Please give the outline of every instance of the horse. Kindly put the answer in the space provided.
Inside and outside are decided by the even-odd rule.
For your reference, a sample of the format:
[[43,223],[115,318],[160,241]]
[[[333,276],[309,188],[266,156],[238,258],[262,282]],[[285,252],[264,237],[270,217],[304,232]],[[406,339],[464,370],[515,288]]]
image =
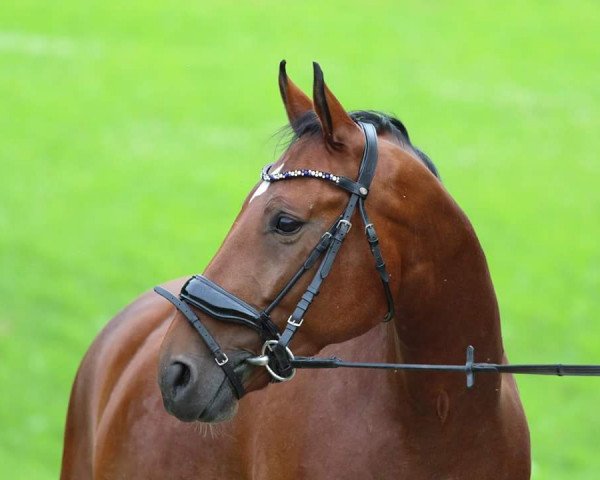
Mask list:
[[[80,366],[73,385],[66,422],[61,479],[345,479],[529,479],[531,469],[529,431],[515,381],[511,375],[489,374],[468,391],[461,376],[442,372],[382,371],[344,369],[299,371],[289,383],[273,383],[270,373],[256,360],[265,349],[264,336],[241,322],[223,322],[223,312],[199,300],[191,304],[171,297],[177,308],[153,292],[146,292],[111,320],[91,345]],[[389,115],[371,111],[347,112],[325,83],[321,67],[315,63],[312,100],[288,77],[284,60],[279,67],[279,88],[293,137],[280,159],[265,171],[247,198],[218,252],[192,286],[204,288],[225,302],[236,302],[248,310],[268,312],[268,328],[294,329],[294,338],[282,355],[332,355],[363,362],[461,364],[467,344],[475,346],[479,361],[508,363],[502,344],[499,309],[484,254],[470,221],[446,190],[431,160],[412,144],[404,124]],[[308,274],[289,282],[324,239],[337,236],[343,227],[345,237],[301,320],[289,314],[305,301],[313,281]],[[378,161],[368,190],[351,191],[358,183],[350,180],[345,191],[334,180],[360,178],[368,144],[367,131],[373,131]],[[182,278],[162,284],[164,290],[190,296],[190,280]],[[367,213],[377,231],[376,243],[366,239],[360,215]],[[346,208],[347,225],[337,220],[349,197],[358,199],[365,211]],[[305,270],[320,273],[324,262],[310,264]]]

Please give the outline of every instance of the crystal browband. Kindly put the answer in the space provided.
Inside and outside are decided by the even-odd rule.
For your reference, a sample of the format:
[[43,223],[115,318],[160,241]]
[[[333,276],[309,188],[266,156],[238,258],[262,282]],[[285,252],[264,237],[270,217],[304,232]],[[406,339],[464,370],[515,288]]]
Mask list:
[[340,177],[330,173],[317,170],[307,169],[302,169],[292,170],[276,173],[269,173],[270,165],[264,168],[261,174],[262,181],[271,182],[297,177],[308,177],[324,179],[336,184],[340,183]]

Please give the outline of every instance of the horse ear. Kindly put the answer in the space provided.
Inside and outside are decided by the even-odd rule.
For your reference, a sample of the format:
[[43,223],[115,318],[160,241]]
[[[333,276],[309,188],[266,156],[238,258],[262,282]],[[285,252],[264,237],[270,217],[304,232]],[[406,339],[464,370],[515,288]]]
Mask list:
[[332,148],[340,148],[347,142],[350,136],[354,134],[359,128],[325,84],[322,70],[317,62],[313,62],[314,73],[313,98],[315,109],[321,123],[325,140]]
[[299,89],[288,77],[286,71],[286,61],[282,60],[280,63],[279,72],[279,84],[281,96],[283,101],[290,124],[295,131],[294,126],[299,118],[308,112],[314,111],[313,103],[310,98]]

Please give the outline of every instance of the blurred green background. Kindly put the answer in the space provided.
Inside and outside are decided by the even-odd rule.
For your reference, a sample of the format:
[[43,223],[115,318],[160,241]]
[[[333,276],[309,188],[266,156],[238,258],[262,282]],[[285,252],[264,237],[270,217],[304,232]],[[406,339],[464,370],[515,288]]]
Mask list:
[[[52,479],[58,477],[65,414],[71,382],[83,353],[104,323],[140,293],[161,281],[201,270],[215,252],[263,164],[276,158],[276,130],[285,122],[276,82],[278,60],[287,58],[289,75],[310,92],[312,59],[320,61],[330,86],[348,109],[374,108],[397,114],[406,124],[414,142],[435,160],[445,184],[471,218],[486,251],[501,306],[505,344],[512,362],[600,362],[600,215],[600,115],[600,8],[597,1],[409,2],[304,2],[256,1],[250,2],[64,1],[3,0],[0,11],[0,479]],[[518,378],[531,429],[534,479],[596,479],[600,470],[600,379]]]

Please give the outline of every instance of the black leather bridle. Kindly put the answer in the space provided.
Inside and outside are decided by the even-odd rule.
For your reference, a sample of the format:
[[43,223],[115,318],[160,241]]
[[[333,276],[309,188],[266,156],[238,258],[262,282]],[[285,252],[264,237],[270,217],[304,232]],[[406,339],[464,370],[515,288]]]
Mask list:
[[[376,130],[373,125],[359,122],[365,136],[365,146],[357,181],[322,171],[304,169],[270,174],[270,164],[264,168],[261,175],[262,181],[273,182],[297,178],[314,178],[327,181],[351,194],[347,204],[339,217],[323,235],[301,266],[266,308],[260,311],[200,274],[195,275],[185,283],[178,298],[161,287],[155,287],[155,292],[167,299],[181,312],[198,333],[229,380],[237,397],[242,398],[245,390],[228,357],[190,306],[216,319],[243,325],[256,331],[264,342],[260,356],[245,359],[245,362],[266,368],[275,382],[284,382],[293,378],[296,368],[362,368],[404,370],[418,372],[431,371],[464,373],[468,389],[474,386],[474,373],[504,373],[573,376],[600,376],[600,365],[526,364],[514,365],[482,363],[474,363],[474,347],[468,346],[466,350],[466,363],[462,365],[402,364],[345,361],[334,357],[328,358],[295,357],[289,346],[294,335],[304,320],[304,316],[328,275],[341,246],[352,225],[350,221],[357,207],[365,227],[365,232],[384,290],[388,306],[384,321],[389,321],[394,317],[395,309],[389,283],[389,276],[382,256],[376,231],[367,214],[365,204],[376,168],[378,155]],[[271,313],[304,274],[312,268],[321,257],[320,263],[311,281],[287,321],[284,331],[280,332],[270,317]]]
[[[171,302],[181,312],[200,335],[214,357],[216,362],[226,373],[239,399],[244,393],[244,389],[227,356],[189,305],[216,319],[236,323],[254,329],[264,341],[261,357],[256,357],[254,364],[265,366],[275,381],[289,381],[296,372],[292,363],[294,357],[289,346],[294,335],[303,322],[306,313],[320,289],[323,282],[329,274],[340,248],[352,226],[351,220],[357,208],[364,224],[366,237],[375,260],[375,267],[380,277],[387,301],[388,311],[383,320],[388,321],[393,318],[395,310],[389,283],[390,278],[384,262],[375,228],[367,215],[365,204],[377,165],[378,155],[376,129],[372,124],[358,122],[365,136],[365,145],[357,180],[311,169],[303,169],[270,174],[270,164],[264,168],[261,174],[262,181],[273,182],[299,178],[312,178],[326,181],[348,192],[350,196],[345,208],[330,228],[326,231],[300,267],[267,307],[260,311],[200,274],[189,279],[183,287],[178,298],[161,287],[156,287],[155,291]],[[287,321],[284,331],[280,332],[271,319],[270,314],[306,272],[307,272],[322,258],[312,279]]]

